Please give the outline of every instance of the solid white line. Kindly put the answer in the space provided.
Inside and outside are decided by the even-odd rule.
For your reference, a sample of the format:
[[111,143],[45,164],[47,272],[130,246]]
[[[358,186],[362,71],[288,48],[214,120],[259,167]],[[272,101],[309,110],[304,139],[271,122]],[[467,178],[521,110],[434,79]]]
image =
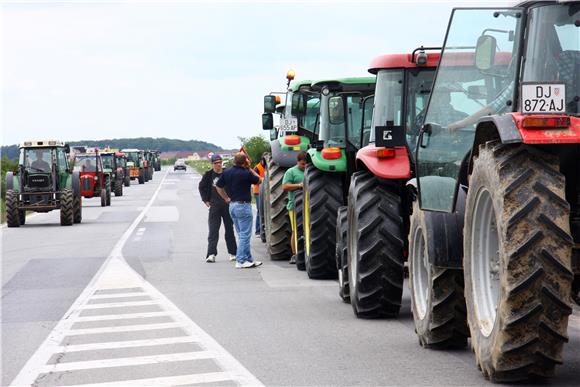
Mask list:
[[74,323],[81,322],[106,321],[141,318],[156,317],[165,317],[163,316],[171,317],[173,313],[169,312],[162,311],[160,312],[136,313],[116,314],[93,316],[77,317]]
[[150,301],[134,301],[120,302],[100,304],[88,304],[80,306],[78,309],[86,310],[99,309],[103,309],[117,307],[134,306],[157,305],[159,302],[156,300],[152,300]]
[[126,380],[115,382],[98,383],[82,385],[74,385],[68,387],[107,387],[130,386],[172,386],[196,384],[204,383],[221,382],[231,380],[227,374],[223,372],[216,372],[210,373],[185,375],[153,378],[146,379]]
[[106,294],[96,294],[92,296],[91,296],[90,300],[101,299],[106,299],[123,298],[136,297],[140,297],[147,296],[147,294],[145,293],[137,293],[131,292],[133,293],[126,293]]
[[49,364],[42,367],[38,373],[46,373],[68,371],[115,367],[133,366],[164,363],[182,361],[210,359],[216,356],[209,351],[199,351],[197,352],[192,352],[165,354],[157,355],[134,357],[110,359],[101,359],[97,360]]
[[[162,187],[160,183],[150,200],[120,238],[105,261],[97,272],[93,277],[88,285],[70,307],[63,317],[57,324],[47,338],[30,358],[11,383],[11,385],[32,385],[35,381],[38,375],[38,370],[47,363],[54,353],[54,348],[60,346],[64,332],[69,330],[74,323],[73,315],[78,314],[79,307],[85,303],[95,291],[95,285],[110,261],[114,259],[123,259],[122,250],[126,242],[131,236],[135,229],[145,217],[147,211],[152,206]],[[167,177],[168,172],[167,170],[161,182]]]
[[74,336],[94,334],[105,333],[126,332],[130,332],[150,330],[156,330],[174,328],[179,328],[184,325],[180,323],[173,322],[169,323],[145,324],[122,326],[103,327],[95,328],[90,328],[72,329],[64,333],[67,336]]
[[156,346],[172,344],[187,343],[196,343],[198,339],[191,336],[179,336],[177,337],[173,337],[154,339],[133,340],[127,341],[107,342],[61,346],[55,348],[56,353],[69,353],[81,351],[100,350],[111,349],[126,348],[141,347]]

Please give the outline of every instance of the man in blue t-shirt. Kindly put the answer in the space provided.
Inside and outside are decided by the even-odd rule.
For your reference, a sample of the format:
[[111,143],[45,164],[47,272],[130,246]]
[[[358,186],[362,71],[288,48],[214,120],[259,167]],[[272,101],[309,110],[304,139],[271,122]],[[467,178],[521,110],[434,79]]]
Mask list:
[[248,160],[245,154],[241,153],[237,153],[234,158],[234,166],[225,170],[220,177],[216,184],[216,189],[219,194],[229,205],[229,211],[234,224],[238,239],[236,258],[236,268],[250,268],[259,266],[263,263],[252,259],[250,246],[252,227],[251,185],[260,183],[261,179],[257,173],[250,168]]

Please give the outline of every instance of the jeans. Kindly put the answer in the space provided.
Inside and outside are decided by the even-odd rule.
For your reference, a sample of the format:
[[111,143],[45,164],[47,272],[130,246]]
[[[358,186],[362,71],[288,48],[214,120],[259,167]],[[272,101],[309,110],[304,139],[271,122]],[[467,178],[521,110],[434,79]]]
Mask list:
[[209,208],[208,219],[209,232],[208,239],[208,248],[206,258],[212,255],[217,255],[217,246],[219,238],[219,232],[222,220],[225,228],[225,237],[228,253],[234,255],[237,249],[232,219],[231,219],[227,205],[213,205]]
[[244,263],[245,261],[254,262],[251,253],[250,246],[252,230],[252,209],[250,203],[240,203],[232,202],[229,206],[229,211],[234,224],[238,239],[236,258],[238,263]]
[[257,211],[255,225],[255,233],[256,235],[260,235],[261,232],[260,227],[260,195],[258,194],[254,194],[254,196],[256,204]]

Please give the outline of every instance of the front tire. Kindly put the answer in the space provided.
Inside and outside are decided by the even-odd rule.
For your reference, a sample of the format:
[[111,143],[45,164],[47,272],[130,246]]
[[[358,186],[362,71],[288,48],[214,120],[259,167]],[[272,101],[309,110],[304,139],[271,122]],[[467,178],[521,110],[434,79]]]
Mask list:
[[316,168],[312,163],[306,167],[304,178],[304,235],[306,270],[310,279],[319,279],[336,278],[337,274],[336,263],[336,221],[338,209],[342,204],[343,199],[341,174],[326,173]]
[[140,169],[139,172],[138,180],[139,184],[144,184],[145,182],[144,173],[143,169]]
[[360,318],[394,317],[398,315],[401,305],[404,276],[404,260],[405,232],[402,201],[403,184],[399,181],[392,181],[380,179],[368,172],[356,172],[352,177],[349,191],[348,212],[348,264],[350,299],[355,315]]
[[17,193],[10,189],[6,191],[5,201],[6,209],[6,216],[7,226],[11,228],[20,226],[20,216],[18,206],[18,197]]
[[129,187],[131,183],[131,179],[129,175],[127,175],[129,174],[125,175],[124,180],[124,185],[125,187]]
[[559,171],[558,158],[526,145],[502,145],[495,141],[480,146],[479,155],[474,158],[465,214],[464,251],[465,290],[469,325],[477,363],[485,376],[495,382],[518,381],[534,376],[548,377],[554,374],[555,365],[562,363],[563,344],[568,341],[567,330],[568,316],[572,311],[570,304],[570,292],[573,275],[571,269],[572,239],[570,235],[569,205],[565,198],[565,179]]
[[347,249],[347,237],[348,225],[347,220],[348,206],[341,206],[338,211],[337,215],[336,234],[336,263],[338,272],[339,294],[340,298],[346,303],[350,303],[349,277],[348,276]]
[[71,190],[67,189],[62,192],[60,199],[60,222],[61,226],[71,226],[74,222],[74,203],[73,194]]
[[79,194],[79,196],[75,196],[74,201],[74,223],[78,224],[82,222],[82,198]]
[[268,159],[268,170],[266,174],[265,188],[267,199],[264,204],[265,210],[266,234],[268,252],[272,260],[286,260],[290,258],[291,254],[290,238],[291,234],[291,229],[287,210],[286,206],[287,202],[287,193],[283,191],[282,186],[283,177],[286,169],[280,166],[271,159]]
[[114,192],[115,196],[122,196],[123,194],[123,184],[122,180],[116,179],[115,182],[115,187]]

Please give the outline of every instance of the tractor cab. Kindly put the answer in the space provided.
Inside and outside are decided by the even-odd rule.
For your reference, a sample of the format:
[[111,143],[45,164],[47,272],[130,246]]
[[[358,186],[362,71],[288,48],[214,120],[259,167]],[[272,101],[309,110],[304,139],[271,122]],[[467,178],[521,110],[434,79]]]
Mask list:
[[97,149],[92,153],[77,154],[75,157],[74,170],[80,173],[80,189],[82,197],[88,198],[101,197],[101,206],[106,206],[110,205],[111,183],[111,174],[112,170],[110,165],[106,170],[103,160],[103,157]]

